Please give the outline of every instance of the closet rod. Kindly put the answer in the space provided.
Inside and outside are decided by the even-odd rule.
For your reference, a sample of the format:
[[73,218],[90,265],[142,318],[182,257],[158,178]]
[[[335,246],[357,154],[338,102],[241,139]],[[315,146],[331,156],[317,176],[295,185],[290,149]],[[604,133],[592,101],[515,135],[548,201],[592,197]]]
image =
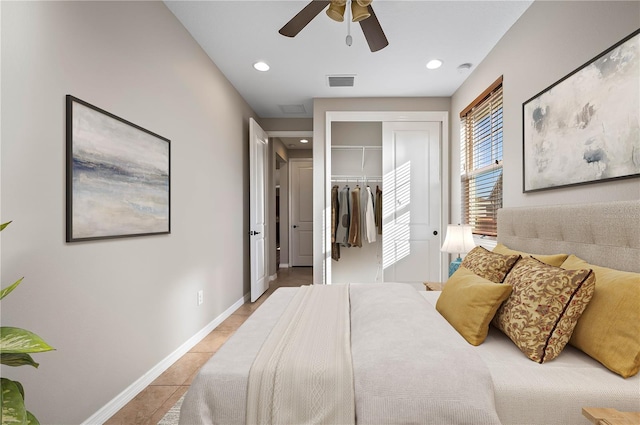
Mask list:
[[382,182],[383,179],[382,176],[366,176],[344,175],[332,175],[331,179],[332,183],[334,181],[375,181]]
[[382,150],[382,146],[375,146],[373,145],[369,146],[363,145],[351,145],[353,146],[345,145],[333,145],[332,144],[331,149],[342,150],[360,150],[365,149],[378,150]]

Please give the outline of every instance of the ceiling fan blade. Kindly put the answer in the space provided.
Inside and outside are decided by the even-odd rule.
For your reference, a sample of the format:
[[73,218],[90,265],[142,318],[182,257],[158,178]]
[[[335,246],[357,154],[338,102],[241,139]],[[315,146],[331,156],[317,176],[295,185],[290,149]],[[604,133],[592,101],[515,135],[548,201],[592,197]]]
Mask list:
[[313,0],[305,7],[286,24],[279,30],[279,33],[288,37],[294,37],[314,18],[325,8],[330,4],[330,0]]
[[368,10],[371,16],[359,22],[365,37],[369,45],[371,52],[375,52],[380,50],[389,45],[389,43],[375,14],[371,5],[368,5]]

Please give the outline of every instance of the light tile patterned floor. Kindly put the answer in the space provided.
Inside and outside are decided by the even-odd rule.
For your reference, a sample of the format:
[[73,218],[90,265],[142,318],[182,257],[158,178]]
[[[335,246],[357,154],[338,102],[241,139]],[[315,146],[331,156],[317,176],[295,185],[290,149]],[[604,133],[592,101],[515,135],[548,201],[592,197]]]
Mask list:
[[272,282],[267,292],[254,303],[248,303],[242,306],[181,358],[105,423],[105,425],[156,425],[170,408],[185,394],[200,368],[225,342],[235,331],[277,288],[285,286],[290,287],[312,284],[312,268],[306,267],[297,267],[278,270],[278,278]]

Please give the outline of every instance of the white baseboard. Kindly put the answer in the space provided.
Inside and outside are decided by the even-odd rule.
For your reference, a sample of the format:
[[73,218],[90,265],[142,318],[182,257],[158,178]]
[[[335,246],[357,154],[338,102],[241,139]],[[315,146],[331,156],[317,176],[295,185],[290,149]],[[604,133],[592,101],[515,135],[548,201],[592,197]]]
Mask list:
[[96,425],[104,423],[121,409],[137,395],[148,386],[172,365],[205,337],[241,306],[250,300],[250,293],[247,293],[211,322],[184,343],[168,356],[123,391],[81,424],[84,425]]
[[289,268],[289,264],[287,263],[282,263],[278,265],[280,266],[278,267],[283,268]]
[[276,273],[273,275],[269,276],[269,281],[273,281],[277,279],[277,273]]

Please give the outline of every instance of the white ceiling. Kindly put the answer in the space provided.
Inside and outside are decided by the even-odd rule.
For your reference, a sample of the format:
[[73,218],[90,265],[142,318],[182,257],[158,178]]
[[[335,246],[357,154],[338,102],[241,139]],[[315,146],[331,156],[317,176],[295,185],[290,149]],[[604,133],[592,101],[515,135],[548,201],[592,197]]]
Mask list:
[[[351,22],[352,46],[346,46],[347,22],[335,22],[322,12],[294,38],[283,37],[277,31],[306,5],[309,1],[281,0],[211,0],[207,1],[164,1],[168,7],[261,118],[298,117],[312,117],[313,97],[450,97],[468,75],[456,71],[459,64],[472,63],[474,69],[532,2],[515,0],[483,1],[374,0],[372,4],[390,45],[375,53],[370,52],[359,25]],[[329,88],[326,75],[356,75],[354,88]],[[284,113],[279,105],[303,105],[305,113]],[[433,57],[442,60],[445,64],[437,70],[428,70],[425,65]],[[267,62],[271,68],[269,72],[257,72],[252,65],[259,60]]]

